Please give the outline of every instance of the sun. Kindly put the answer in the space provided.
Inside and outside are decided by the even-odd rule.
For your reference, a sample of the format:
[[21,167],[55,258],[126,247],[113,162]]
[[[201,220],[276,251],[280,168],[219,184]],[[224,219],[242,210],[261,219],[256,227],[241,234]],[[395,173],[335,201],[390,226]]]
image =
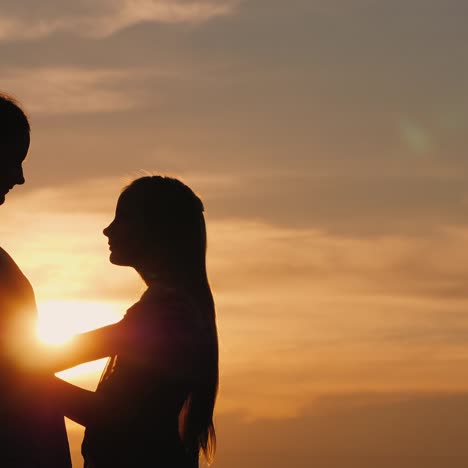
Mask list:
[[[77,301],[50,300],[37,303],[39,318],[37,329],[37,336],[42,344],[59,348],[70,340],[74,335],[117,322],[122,318],[125,308],[118,304]],[[94,389],[107,360],[106,358],[83,364],[63,371],[56,374],[60,378],[90,390]]]
[[58,345],[63,344],[70,340],[74,335],[81,333],[119,321],[122,317],[122,309],[114,304],[93,302],[49,300],[38,303],[38,309],[39,319],[37,331],[38,336],[41,342],[50,345]]

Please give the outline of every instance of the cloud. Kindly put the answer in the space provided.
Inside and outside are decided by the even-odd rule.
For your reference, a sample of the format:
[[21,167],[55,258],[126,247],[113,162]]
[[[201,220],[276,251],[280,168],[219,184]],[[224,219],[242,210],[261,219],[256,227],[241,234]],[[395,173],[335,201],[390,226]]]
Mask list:
[[[126,111],[157,106],[167,93],[167,87],[177,83],[182,86],[189,83],[216,80],[205,68],[199,69],[192,63],[171,64],[167,63],[158,67],[91,67],[67,65],[63,66],[24,66],[0,68],[0,72],[2,76],[1,91],[14,96],[33,117],[48,115],[107,113]],[[144,116],[138,119],[143,122]]]
[[[329,292],[359,300],[380,297],[412,301],[444,301],[452,304],[463,303],[468,298],[463,291],[463,285],[468,273],[468,256],[465,247],[468,236],[466,227],[436,229],[421,236],[395,234],[364,238],[358,236],[330,234],[320,229],[284,227],[240,216],[228,218],[211,211],[211,200],[217,196],[223,197],[223,192],[239,191],[237,179],[227,175],[223,178],[186,173],[183,179],[198,192],[206,203],[210,243],[209,250],[211,266],[216,272],[215,284],[222,294],[241,289],[247,298],[252,292],[257,299],[289,289],[297,294],[307,285],[307,293],[326,298]],[[46,216],[53,216],[58,220],[75,216],[102,221],[98,234],[113,215],[117,198],[123,186],[140,173],[121,177],[107,177],[83,180],[26,191],[19,188],[9,196],[11,200],[2,208],[7,233],[8,226],[17,227],[20,219],[24,230],[29,233],[27,224]],[[234,263],[225,251],[225,245],[230,245],[236,259]],[[270,288],[283,284],[284,288]]]
[[149,77],[150,73],[140,70],[96,69],[89,69],[77,67],[36,67],[32,68],[23,68],[9,69],[2,72],[2,89],[10,94],[17,96],[20,101],[25,103],[25,108],[32,114],[78,114],[125,111],[141,106],[144,101],[142,94],[137,91],[142,82]]
[[376,466],[388,468],[396,466],[408,468],[419,466],[438,468],[445,466],[462,467],[468,459],[465,437],[468,429],[466,419],[468,408],[467,394],[426,395],[422,394],[361,394],[357,393],[317,398],[314,403],[294,418],[284,418],[276,421],[262,420],[247,422],[238,414],[219,415],[217,422],[219,441],[218,465],[228,468],[237,466],[282,467],[287,459],[287,465],[296,468],[314,466],[332,468],[350,467],[372,468]]
[[[340,394],[320,397],[296,416],[288,418],[247,421],[241,413],[218,413],[215,422],[218,442],[215,466],[221,468],[278,468],[286,466],[293,468],[307,468],[314,466],[321,468],[395,468],[413,468],[417,467],[434,468],[465,468],[468,463],[468,451],[466,441],[468,430],[468,394],[410,394],[406,393],[386,394],[355,393],[346,395]],[[67,421],[73,460],[79,467],[82,463],[79,449],[83,433],[83,428]]]
[[23,3],[19,8],[12,2],[3,9],[0,19],[0,41],[29,40],[39,39],[58,32],[68,32],[79,35],[98,39],[108,37],[124,29],[144,22],[155,23],[199,23],[218,17],[233,14],[237,1],[202,1],[165,0],[100,0],[92,2],[88,0],[81,2],[71,10],[61,2],[41,2],[41,9],[37,9],[33,4],[29,10]]
[[[376,297],[421,302],[430,301],[459,304],[468,299],[463,289],[465,279],[468,275],[468,256],[465,247],[468,236],[466,227],[434,229],[423,236],[383,235],[367,238],[356,236],[331,234],[320,229],[284,227],[240,216],[228,218],[211,211],[211,200],[218,194],[239,190],[236,178],[227,175],[220,179],[215,176],[186,173],[183,179],[198,192],[206,203],[210,244],[209,249],[211,266],[216,272],[215,284],[223,295],[241,288],[245,297],[254,294],[258,301],[289,288],[297,294],[307,285],[307,294],[316,294],[323,299],[333,292],[357,300],[372,300]],[[96,233],[101,237],[100,231],[113,215],[116,201],[121,189],[132,179],[142,173],[121,177],[107,177],[82,180],[25,191],[21,187],[15,190],[2,210],[5,221],[5,232],[18,227],[28,233],[28,224],[49,216],[58,219],[88,218],[92,223],[103,222]],[[234,263],[225,251],[225,245],[230,245],[236,259]],[[283,284],[284,288],[270,288]]]

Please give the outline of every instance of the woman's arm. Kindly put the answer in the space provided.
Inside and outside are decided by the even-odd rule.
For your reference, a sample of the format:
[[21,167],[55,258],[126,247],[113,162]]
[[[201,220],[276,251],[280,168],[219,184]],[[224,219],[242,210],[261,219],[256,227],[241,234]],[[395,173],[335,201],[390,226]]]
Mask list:
[[50,373],[54,373],[77,365],[86,362],[95,360],[116,354],[122,349],[125,337],[120,321],[118,323],[100,328],[95,330],[74,336],[68,343],[55,347],[36,342],[34,345],[24,346],[17,352],[17,356],[21,365],[29,370]]

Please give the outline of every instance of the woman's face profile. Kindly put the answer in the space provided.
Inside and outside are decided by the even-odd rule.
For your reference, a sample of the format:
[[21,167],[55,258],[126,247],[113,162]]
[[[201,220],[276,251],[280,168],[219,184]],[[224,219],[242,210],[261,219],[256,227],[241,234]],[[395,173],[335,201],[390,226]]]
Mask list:
[[141,240],[144,237],[141,232],[142,228],[141,223],[137,222],[137,215],[130,205],[129,200],[125,197],[121,195],[118,201],[114,218],[112,222],[103,230],[103,234],[108,238],[110,253],[110,262],[116,265],[138,267],[144,255],[144,246]]

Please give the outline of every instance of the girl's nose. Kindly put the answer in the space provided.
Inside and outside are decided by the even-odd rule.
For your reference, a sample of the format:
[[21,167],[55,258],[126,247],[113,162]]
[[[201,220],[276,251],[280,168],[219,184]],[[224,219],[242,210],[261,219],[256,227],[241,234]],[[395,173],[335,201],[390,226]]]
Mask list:
[[109,230],[111,225],[108,225],[107,227],[103,229],[103,234],[107,237],[109,237]]

